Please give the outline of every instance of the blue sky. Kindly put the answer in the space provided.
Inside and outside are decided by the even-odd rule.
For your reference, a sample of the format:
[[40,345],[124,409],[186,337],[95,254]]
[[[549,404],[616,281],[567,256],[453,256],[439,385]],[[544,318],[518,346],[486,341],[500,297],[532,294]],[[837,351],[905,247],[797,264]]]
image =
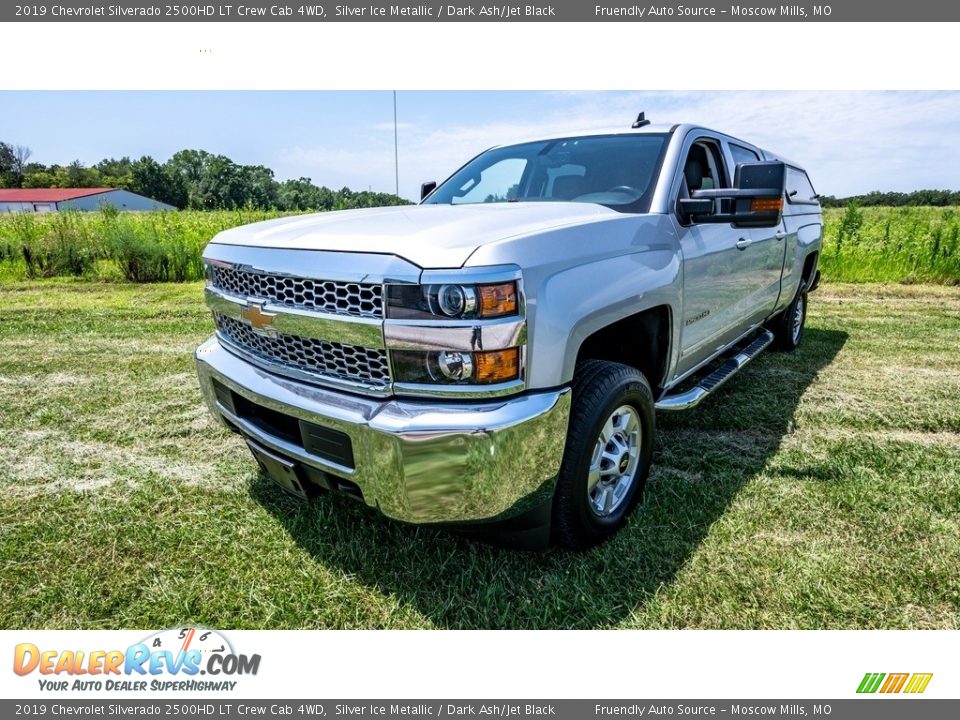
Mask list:
[[[695,122],[737,135],[807,166],[818,192],[843,196],[877,189],[906,191],[928,187],[960,190],[960,92],[815,92],[801,91],[711,92],[439,92],[399,92],[400,194],[414,199],[423,180],[442,179],[470,157],[493,144],[532,137],[540,133],[627,125],[641,108],[656,122]],[[238,163],[267,165],[282,179],[304,176],[330,187],[394,191],[392,94],[388,91],[198,92],[129,91],[0,91],[0,140],[31,147],[35,162],[64,163],[77,159],[88,165],[106,157],[151,155],[162,162],[179,149],[194,148],[227,155]]]

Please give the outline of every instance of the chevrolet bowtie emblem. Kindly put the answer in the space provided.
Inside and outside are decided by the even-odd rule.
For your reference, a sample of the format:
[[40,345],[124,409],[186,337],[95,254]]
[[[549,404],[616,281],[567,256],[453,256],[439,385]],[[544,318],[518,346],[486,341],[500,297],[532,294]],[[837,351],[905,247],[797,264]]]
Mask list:
[[260,305],[251,305],[241,311],[241,317],[253,328],[259,330],[272,329],[276,314],[272,313],[264,312]]

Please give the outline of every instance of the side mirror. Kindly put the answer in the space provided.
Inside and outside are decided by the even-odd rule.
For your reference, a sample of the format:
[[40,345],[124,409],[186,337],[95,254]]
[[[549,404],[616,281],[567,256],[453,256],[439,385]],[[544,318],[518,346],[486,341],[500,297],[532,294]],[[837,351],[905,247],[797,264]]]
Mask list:
[[715,209],[715,200],[707,198],[683,198],[679,200],[679,208],[682,215],[686,218],[693,218],[699,221],[701,217],[712,215]]
[[736,166],[734,182],[735,189],[751,189],[768,190],[782,194],[785,186],[785,165],[778,161],[766,161],[764,162],[753,162],[741,163]]
[[734,212],[736,225],[742,227],[772,227],[780,224],[783,212],[786,171],[784,163],[777,161],[742,163],[736,166],[734,184],[736,189],[742,193],[753,193],[746,196],[736,198]]
[[430,181],[422,184],[421,187],[421,201],[425,199],[437,186],[437,181]]
[[[784,163],[777,161],[741,163],[736,166],[733,188],[698,190],[691,193],[691,211],[686,211],[686,200],[680,200],[680,209],[696,222],[719,223],[732,223],[738,227],[773,227],[780,224],[782,217],[786,171]],[[700,213],[693,208],[693,201],[708,201],[711,205],[708,212]]]

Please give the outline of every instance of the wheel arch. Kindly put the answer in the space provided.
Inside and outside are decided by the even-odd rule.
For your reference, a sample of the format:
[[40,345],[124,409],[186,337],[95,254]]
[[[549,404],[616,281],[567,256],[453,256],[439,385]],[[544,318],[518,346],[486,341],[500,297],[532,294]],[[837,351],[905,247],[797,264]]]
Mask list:
[[645,376],[655,396],[666,384],[673,338],[673,313],[670,304],[660,304],[626,316],[597,329],[582,339],[577,349],[576,358],[577,364],[586,360],[603,360],[621,363],[637,369]]
[[804,259],[804,263],[801,275],[801,281],[805,287],[809,288],[813,280],[818,264],[819,254],[819,250],[815,249],[808,254]]

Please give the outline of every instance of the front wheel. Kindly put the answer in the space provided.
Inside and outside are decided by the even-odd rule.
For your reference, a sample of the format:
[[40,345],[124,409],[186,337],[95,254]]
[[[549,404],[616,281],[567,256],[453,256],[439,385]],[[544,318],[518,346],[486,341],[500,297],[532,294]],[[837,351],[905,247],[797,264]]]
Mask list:
[[652,458],[655,419],[653,398],[648,382],[638,370],[618,363],[590,360],[579,364],[574,377],[571,415],[566,446],[554,500],[553,523],[555,538],[560,545],[573,550],[583,550],[601,543],[620,529],[642,496]]

